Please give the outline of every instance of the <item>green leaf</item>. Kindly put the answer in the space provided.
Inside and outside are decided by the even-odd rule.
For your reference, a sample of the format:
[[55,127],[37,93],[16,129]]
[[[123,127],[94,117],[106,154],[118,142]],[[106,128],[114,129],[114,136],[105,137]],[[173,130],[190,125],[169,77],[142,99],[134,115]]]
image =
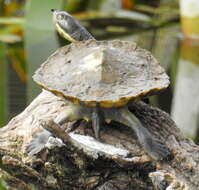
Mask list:
[[6,185],[6,184],[1,178],[0,180],[0,190],[7,190]]
[[25,20],[24,18],[20,17],[0,17],[0,24],[24,24]]
[[5,123],[7,119],[7,88],[7,67],[5,57],[6,53],[6,49],[5,44],[4,44],[0,42],[0,90],[1,88],[0,93],[0,127],[2,127]]

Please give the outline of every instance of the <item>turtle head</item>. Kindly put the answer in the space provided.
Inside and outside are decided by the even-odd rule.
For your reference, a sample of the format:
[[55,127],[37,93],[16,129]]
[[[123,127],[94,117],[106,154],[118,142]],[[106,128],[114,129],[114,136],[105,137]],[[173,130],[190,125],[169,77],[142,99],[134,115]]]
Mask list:
[[56,29],[62,37],[63,37],[68,40],[72,42],[74,41],[78,41],[73,37],[77,29],[79,29],[80,25],[77,20],[76,20],[68,13],[64,11],[60,11],[55,9],[51,9],[51,10],[53,13],[53,22],[55,25]]
[[73,17],[68,13],[64,11],[60,11],[55,9],[51,9],[51,10],[53,13],[53,22],[55,25],[56,29],[62,37],[70,41],[70,42],[86,40],[90,39],[94,39],[94,37]]

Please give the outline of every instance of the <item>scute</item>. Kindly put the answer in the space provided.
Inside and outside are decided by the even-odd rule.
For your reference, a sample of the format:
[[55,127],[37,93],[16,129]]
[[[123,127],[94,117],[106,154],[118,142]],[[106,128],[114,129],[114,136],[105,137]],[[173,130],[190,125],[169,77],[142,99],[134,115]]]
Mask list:
[[135,43],[116,40],[112,41],[104,41],[86,40],[88,41],[77,42],[61,48],[48,58],[36,72],[33,78],[37,83],[46,89],[73,101],[84,103],[90,106],[95,106],[97,102],[103,107],[123,106],[130,100],[162,90],[168,87],[169,83],[169,79],[163,68],[159,64],[153,56],[147,51],[136,46]]

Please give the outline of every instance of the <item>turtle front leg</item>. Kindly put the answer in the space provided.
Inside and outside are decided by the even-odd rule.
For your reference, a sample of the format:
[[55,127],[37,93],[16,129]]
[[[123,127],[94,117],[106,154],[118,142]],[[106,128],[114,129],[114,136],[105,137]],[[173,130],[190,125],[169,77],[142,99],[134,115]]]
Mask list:
[[123,124],[130,127],[132,129],[133,129],[137,136],[139,142],[144,149],[153,159],[158,160],[162,160],[168,156],[170,154],[168,150],[164,144],[158,139],[155,137],[146,129],[135,115],[129,111],[127,107],[123,107],[123,108],[108,110],[110,109],[105,110],[105,119],[108,120],[113,120]]
[[[86,109],[80,105],[76,105],[71,103],[71,104],[66,107],[53,121],[61,126],[63,123],[67,122],[78,121],[77,122],[77,123],[75,122],[75,126],[78,123],[79,123],[80,119],[84,118],[89,117],[90,111],[89,109]],[[26,148],[26,152],[28,153],[28,156],[32,156],[40,152],[44,148],[48,141],[51,136],[53,138],[51,133],[45,129],[35,135],[32,139],[30,143]]]

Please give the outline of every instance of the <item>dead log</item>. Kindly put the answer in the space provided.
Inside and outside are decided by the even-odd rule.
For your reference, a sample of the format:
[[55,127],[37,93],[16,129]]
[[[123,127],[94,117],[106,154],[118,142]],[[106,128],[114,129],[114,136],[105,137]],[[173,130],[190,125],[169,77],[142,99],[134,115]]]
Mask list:
[[[54,95],[47,91],[43,91],[23,112],[11,120],[8,125],[0,129],[0,153],[1,163],[0,176],[7,184],[10,189],[28,190],[37,189],[64,190],[68,189],[75,190],[124,190],[132,189],[135,190],[148,190],[152,189],[161,190],[199,190],[199,147],[190,140],[184,137],[171,119],[168,114],[159,109],[140,101],[131,103],[129,108],[140,120],[145,127],[164,142],[171,152],[171,157],[163,161],[155,161],[146,154],[139,145],[133,132],[129,131],[127,127],[114,123],[104,126],[101,132],[102,142],[97,141],[90,135],[94,134],[89,126],[81,126],[75,131],[67,135],[63,129],[49,124],[52,119],[67,106],[67,101]],[[54,135],[59,137],[64,141],[65,145],[60,147],[45,148],[36,156],[31,158],[27,156],[25,149],[37,132],[43,130],[41,120],[46,123],[45,128],[49,129]],[[70,124],[66,124],[66,127]]]

